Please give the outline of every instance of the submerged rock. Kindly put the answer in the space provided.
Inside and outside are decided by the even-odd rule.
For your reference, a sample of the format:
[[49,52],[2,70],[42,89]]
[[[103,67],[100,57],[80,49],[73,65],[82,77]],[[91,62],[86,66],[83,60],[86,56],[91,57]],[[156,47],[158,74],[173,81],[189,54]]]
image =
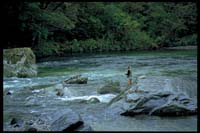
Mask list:
[[59,96],[64,96],[64,89],[63,84],[57,84],[59,85],[55,85],[55,91],[57,92],[56,95]]
[[86,77],[81,77],[81,75],[76,75],[78,76],[75,76],[65,80],[64,83],[67,84],[87,84],[88,78]]
[[55,94],[58,96],[64,96],[64,91],[61,90],[57,90],[59,91]]
[[120,93],[121,92],[120,87],[120,83],[118,82],[108,81],[108,83],[105,83],[107,84],[102,87],[98,89],[97,90],[98,93],[101,94],[116,93]]
[[87,103],[99,103],[100,101],[98,98],[94,97],[90,98],[88,101],[87,99]]
[[18,121],[14,118],[13,118],[10,123],[12,125],[16,124],[17,122]]
[[24,121],[20,119],[14,118],[13,117],[11,121],[10,122],[10,126],[11,124],[12,128],[18,128],[16,127],[20,128],[18,127],[23,127],[24,123]]
[[4,77],[14,77],[12,76],[20,77],[25,78],[23,77],[28,77],[37,76],[37,71],[36,60],[35,56],[33,52],[30,48],[14,48],[12,49],[4,49],[3,52],[3,60],[4,74],[3,72]]
[[5,94],[7,95],[11,95],[13,93],[9,91]]
[[63,84],[61,83],[57,84],[55,84],[45,88],[44,91],[46,94],[56,96],[64,96],[65,94],[64,89],[65,91]]

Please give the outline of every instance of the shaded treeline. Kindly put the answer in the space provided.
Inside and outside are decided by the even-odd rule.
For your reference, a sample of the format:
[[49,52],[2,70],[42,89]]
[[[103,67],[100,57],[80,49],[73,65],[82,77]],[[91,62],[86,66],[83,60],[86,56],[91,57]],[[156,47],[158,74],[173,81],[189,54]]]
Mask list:
[[108,51],[140,50],[147,50],[158,49],[164,47],[186,45],[196,45],[197,35],[196,30],[197,20],[197,14],[196,3],[186,2],[180,2],[178,3],[172,2],[116,2],[118,3],[110,2],[44,2],[10,2],[5,5],[7,11],[8,9],[7,28],[8,45],[4,48],[19,47],[32,47],[37,57],[53,56],[57,55],[61,56],[67,53],[85,52]]

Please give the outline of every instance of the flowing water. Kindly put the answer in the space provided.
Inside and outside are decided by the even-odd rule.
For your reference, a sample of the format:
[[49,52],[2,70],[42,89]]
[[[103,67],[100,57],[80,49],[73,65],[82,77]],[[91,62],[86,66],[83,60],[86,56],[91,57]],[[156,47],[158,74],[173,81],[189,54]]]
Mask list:
[[[197,51],[193,50],[174,50],[176,51],[140,52],[119,53],[105,54],[96,54],[80,55],[69,57],[56,58],[52,60],[44,60],[38,63],[38,77],[28,78],[18,78],[14,77],[10,78],[4,78],[3,84],[4,94],[8,91],[14,93],[10,96],[4,95],[4,119],[4,123],[9,120],[11,112],[15,115],[20,115],[24,117],[24,115],[38,112],[44,108],[48,109],[55,108],[60,109],[70,107],[81,115],[82,119],[91,126],[93,130],[98,131],[184,131],[197,131],[197,116],[173,117],[141,116],[131,117],[120,116],[111,111],[113,110],[106,109],[106,104],[117,94],[103,94],[101,95],[97,93],[97,89],[104,85],[108,80],[117,81],[120,83],[121,89],[125,89],[127,86],[127,80],[125,74],[128,65],[131,65],[133,73],[133,77],[136,78],[140,76],[144,76],[146,77],[137,84],[144,89],[159,89],[182,92],[188,95],[192,98],[197,99]],[[60,83],[65,79],[78,74],[80,74],[85,77],[88,77],[88,84],[71,84],[65,85],[65,95],[61,97],[55,96],[52,91],[43,88]],[[84,100],[88,100],[95,97],[99,99],[101,103],[93,104],[88,104],[79,101]],[[14,114],[17,109],[23,112],[22,114]],[[8,129],[7,125],[4,124],[4,131]]]

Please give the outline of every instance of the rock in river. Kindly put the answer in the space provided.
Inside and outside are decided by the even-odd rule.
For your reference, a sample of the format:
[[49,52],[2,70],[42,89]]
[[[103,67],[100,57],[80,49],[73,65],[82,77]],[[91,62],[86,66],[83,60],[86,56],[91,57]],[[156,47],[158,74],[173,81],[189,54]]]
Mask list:
[[72,131],[78,128],[82,125],[83,125],[83,121],[82,123],[81,119],[78,114],[71,110],[71,109],[67,109],[65,110],[61,110],[54,113],[53,112],[52,118],[54,118],[53,122],[51,123],[50,130],[53,131]]
[[11,49],[4,49],[3,52],[3,60],[4,74],[3,72],[4,77],[14,77],[14,76],[18,77],[22,77],[22,78],[26,77],[30,77],[37,76],[37,71],[36,60],[35,56],[33,52],[30,48],[15,48]]
[[111,100],[111,101],[108,105],[115,110],[112,111],[122,115],[127,116],[132,116],[144,114],[148,115],[167,116],[174,116],[189,115],[193,115],[197,114],[197,104],[196,100],[191,98],[185,94],[184,93],[169,91],[135,91],[135,88],[131,88],[127,90],[126,90]]
[[81,77],[81,75],[76,75],[78,76],[75,76],[65,80],[64,83],[67,84],[87,84],[88,78],[86,77]]
[[97,90],[98,93],[101,94],[116,93],[120,93],[121,92],[120,87],[120,83],[118,82],[109,81],[106,83],[107,84]]
[[[140,98],[137,98],[137,101],[130,102],[129,107],[130,108],[127,108],[125,112],[121,113],[121,115],[129,116],[133,116],[141,114],[155,115],[160,116],[173,116],[188,115],[192,115],[197,114],[197,106],[194,100],[193,100],[184,94],[180,93],[169,92],[167,91],[163,91],[161,92],[150,92],[146,94],[142,95],[140,95]],[[129,98],[130,100],[130,95]]]
[[[9,121],[5,122],[4,125],[4,131],[36,131],[34,130],[41,131],[77,131],[81,130],[82,131],[86,131],[91,130],[90,126],[84,123],[80,115],[73,110],[69,108],[57,108],[51,107],[53,108],[48,108],[40,109],[36,112],[32,113],[28,113],[27,111],[12,111],[8,113]],[[11,117],[14,116],[16,117]]]
[[54,112],[50,115],[51,117],[51,119],[49,119],[50,125],[50,131],[90,131],[92,130],[90,126],[84,123],[82,119],[79,114],[78,114],[74,111],[68,108],[69,109],[65,109],[59,110],[55,112]]
[[94,97],[90,98],[88,101],[87,99],[87,103],[99,103],[100,101],[98,98]]

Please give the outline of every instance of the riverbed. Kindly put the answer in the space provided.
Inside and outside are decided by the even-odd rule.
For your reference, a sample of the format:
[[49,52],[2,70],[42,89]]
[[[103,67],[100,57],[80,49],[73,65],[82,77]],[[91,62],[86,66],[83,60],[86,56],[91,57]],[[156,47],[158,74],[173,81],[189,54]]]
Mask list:
[[[29,114],[38,115],[45,109],[51,109],[53,108],[58,110],[66,108],[70,108],[79,113],[85,123],[91,126],[94,131],[197,131],[197,116],[167,117],[150,116],[142,115],[135,117],[128,117],[117,114],[107,107],[108,102],[117,95],[113,93],[107,94],[98,94],[97,89],[101,87],[110,80],[119,82],[122,90],[127,87],[127,79],[125,73],[129,64],[132,70],[134,79],[141,76],[146,77],[137,83],[133,83],[133,86],[137,84],[140,87],[144,89],[152,89],[176,91],[182,92],[196,100],[197,98],[197,50],[166,50],[164,51],[153,51],[147,52],[143,51],[139,52],[130,52],[95,54],[75,55],[68,57],[59,57],[52,59],[44,59],[37,63],[38,67],[38,76],[31,78],[19,78],[15,77],[9,78],[4,78],[3,84],[4,94],[3,104],[4,118],[4,131],[10,131],[8,121],[15,116],[20,116],[26,120],[25,116]],[[55,95],[49,90],[45,90],[44,88],[61,83],[64,80],[72,76],[80,74],[85,77],[88,77],[88,84],[72,84],[64,85],[67,89],[64,96],[60,97]],[[90,98],[95,97],[99,99],[99,103],[89,103],[80,102],[81,100]],[[8,91],[12,92],[12,95],[5,95]],[[20,111],[21,114],[15,112]]]

